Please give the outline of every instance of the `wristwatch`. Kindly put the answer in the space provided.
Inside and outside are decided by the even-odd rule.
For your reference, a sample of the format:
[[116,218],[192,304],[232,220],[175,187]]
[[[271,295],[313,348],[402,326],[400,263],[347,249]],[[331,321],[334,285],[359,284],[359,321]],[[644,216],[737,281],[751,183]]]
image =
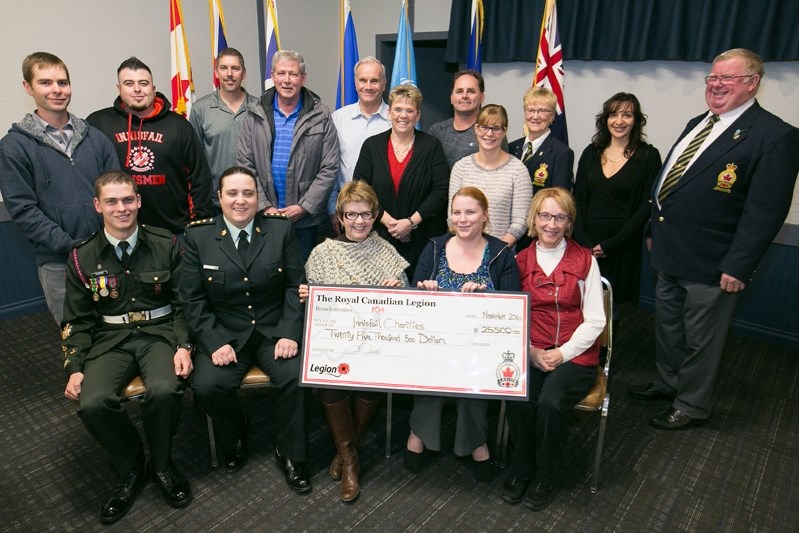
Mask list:
[[182,348],[187,350],[190,354],[194,354],[195,349],[195,345],[191,343],[181,343],[177,344],[176,349],[180,349]]
[[415,224],[409,216],[407,219],[410,223],[411,224],[411,228],[412,230],[416,230],[418,228],[418,224]]

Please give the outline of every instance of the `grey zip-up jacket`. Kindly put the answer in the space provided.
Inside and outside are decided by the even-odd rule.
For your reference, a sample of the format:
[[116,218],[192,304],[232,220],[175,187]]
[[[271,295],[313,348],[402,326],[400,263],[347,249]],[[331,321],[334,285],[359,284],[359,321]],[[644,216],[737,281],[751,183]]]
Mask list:
[[0,186],[5,204],[13,220],[32,245],[38,265],[52,262],[65,263],[69,252],[76,243],[88,237],[102,227],[101,219],[93,207],[94,182],[103,171],[120,168],[113,145],[106,136],[83,120],[71,115],[74,127],[72,156],[67,156],[38,126],[33,116],[28,114],[18,123],[13,124],[7,135],[0,140]]
[[[326,203],[337,178],[339,159],[337,133],[328,109],[316,94],[302,87],[302,105],[295,126],[286,178],[286,205],[300,205],[307,213],[294,225],[299,228],[317,226],[327,222]],[[275,133],[273,103],[277,91],[271,87],[262,96],[258,104],[249,106],[240,131],[237,149],[237,164],[250,170],[257,176],[259,187],[259,209],[277,207],[278,201],[274,185],[271,163]]]

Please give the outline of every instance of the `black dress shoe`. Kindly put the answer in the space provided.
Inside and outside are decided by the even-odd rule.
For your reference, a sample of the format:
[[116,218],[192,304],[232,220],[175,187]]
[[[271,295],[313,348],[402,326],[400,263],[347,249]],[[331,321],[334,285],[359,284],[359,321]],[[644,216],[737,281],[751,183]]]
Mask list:
[[473,474],[475,479],[479,482],[490,482],[494,476],[494,470],[491,458],[481,461],[473,461]]
[[161,472],[155,472],[155,478],[161,490],[163,496],[166,503],[175,508],[180,508],[185,506],[192,501],[192,493],[188,482],[184,475],[176,469],[175,466],[170,464],[167,469]]
[[276,465],[283,474],[290,489],[298,493],[303,493],[312,490],[310,478],[306,463],[294,462],[289,458],[280,455],[277,449],[275,449],[274,458]]
[[516,504],[522,501],[524,494],[532,480],[519,477],[514,475],[509,475],[503,483],[503,490],[501,496],[504,501],[512,504]]
[[248,458],[248,440],[251,427],[251,423],[249,418],[245,418],[245,424],[238,441],[234,450],[224,454],[224,460],[225,468],[230,471],[233,472],[240,470],[246,463]]
[[120,482],[102,508],[100,518],[102,523],[107,524],[113,523],[117,521],[128,512],[136,498],[143,488],[146,483],[147,477],[147,462],[143,451],[136,461],[136,463],[130,471]]
[[649,424],[657,429],[668,430],[679,430],[686,429],[690,427],[702,425],[706,421],[703,419],[698,419],[689,417],[673,407],[658,416],[650,419]]
[[530,485],[524,495],[524,506],[533,511],[540,511],[547,507],[551,501],[551,487],[548,483],[539,482]]
[[424,451],[420,452],[415,452],[406,448],[403,453],[403,462],[405,469],[414,474],[419,473],[423,465],[424,461]]
[[675,397],[674,395],[660,391],[655,388],[654,383],[651,382],[644,386],[635,386],[628,389],[628,394],[633,398],[646,401],[674,401]]

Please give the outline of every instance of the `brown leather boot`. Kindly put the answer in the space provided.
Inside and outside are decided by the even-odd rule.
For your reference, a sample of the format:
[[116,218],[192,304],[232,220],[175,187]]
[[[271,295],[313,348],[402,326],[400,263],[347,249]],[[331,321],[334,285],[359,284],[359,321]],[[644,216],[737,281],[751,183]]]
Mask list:
[[[367,401],[356,394],[354,394],[352,417],[355,435],[355,441],[356,447],[359,446],[367,430],[370,423],[380,404],[380,400]],[[331,463],[329,469],[329,473],[332,479],[337,480],[341,480],[341,460],[337,453]]]
[[355,438],[351,413],[348,398],[332,404],[322,403],[329,428],[338,453],[341,470],[340,496],[343,501],[348,502],[354,500],[360,492],[358,454],[354,443]]

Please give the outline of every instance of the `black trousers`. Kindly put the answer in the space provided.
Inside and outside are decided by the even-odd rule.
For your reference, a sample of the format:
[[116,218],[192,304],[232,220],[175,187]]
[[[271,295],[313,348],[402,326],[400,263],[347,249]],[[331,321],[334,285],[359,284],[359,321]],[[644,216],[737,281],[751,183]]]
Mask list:
[[307,462],[308,450],[305,410],[306,389],[298,387],[301,365],[300,357],[274,359],[274,344],[255,332],[243,349],[236,351],[237,363],[223,366],[213,365],[209,354],[199,354],[195,359],[195,368],[192,386],[200,407],[212,418],[216,442],[223,453],[233,451],[244,427],[245,419],[239,399],[238,392],[242,379],[255,361],[268,375],[277,388],[276,403],[277,447],[281,454],[295,461]]
[[558,469],[561,452],[566,440],[569,419],[574,406],[589,392],[595,381],[596,367],[578,365],[567,361],[551,372],[543,372],[534,367],[530,366],[528,374],[528,384],[529,396],[527,401],[508,401],[507,407],[509,430],[513,451],[511,470],[516,476],[551,485]]
[[181,409],[181,398],[186,386],[186,381],[175,374],[173,358],[176,349],[162,338],[136,330],[122,343],[114,349],[94,359],[87,360],[84,367],[84,377],[78,407],[78,414],[86,427],[108,452],[112,466],[119,476],[124,476],[130,471],[143,447],[140,437],[121,404],[120,393],[134,377],[140,374],[145,384],[146,391],[141,404],[143,427],[149,444],[151,464],[156,471],[164,471],[171,461],[171,442],[178,426]]

